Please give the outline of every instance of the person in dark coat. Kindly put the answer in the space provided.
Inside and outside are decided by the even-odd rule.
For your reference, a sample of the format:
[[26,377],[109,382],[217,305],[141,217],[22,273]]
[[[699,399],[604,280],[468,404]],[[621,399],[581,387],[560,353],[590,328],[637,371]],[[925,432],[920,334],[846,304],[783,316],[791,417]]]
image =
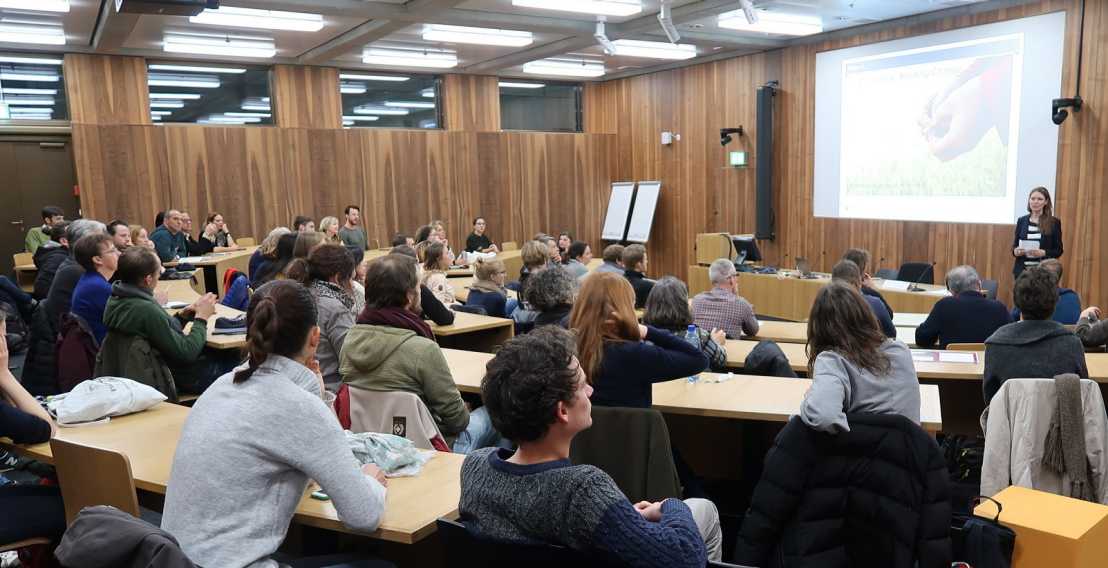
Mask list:
[[654,284],[654,280],[646,278],[645,273],[647,269],[647,257],[645,247],[635,244],[626,247],[623,252],[622,259],[625,269],[624,277],[631,283],[635,293],[635,309],[643,308]]
[[940,349],[946,349],[949,343],[982,343],[998,329],[1011,321],[1005,306],[998,301],[989,299],[981,292],[981,283],[979,275],[973,267],[964,265],[953,268],[946,274],[946,284],[952,295],[942,299],[934,305],[926,320],[915,331],[915,343],[921,348],[931,348],[937,341]]
[[35,299],[42,300],[46,298],[58,269],[65,260],[70,257],[69,243],[66,234],[69,223],[63,221],[52,226],[50,232],[50,241],[39,247],[33,255],[33,262],[37,270],[33,288],[33,295]]
[[[892,320],[892,316],[880,298],[863,294],[863,297],[872,310],[882,332],[885,336],[891,339],[897,339],[897,332]],[[832,268],[832,279],[842,281],[861,292],[863,291],[862,278],[862,272],[854,262],[849,260],[841,260]]]
[[862,285],[861,290],[863,295],[879,299],[888,311],[890,317],[894,317],[895,314],[892,308],[878,290],[873,287],[870,273],[867,272],[871,259],[869,251],[865,249],[851,248],[846,251],[843,256],[843,260],[849,260],[857,264],[862,275]]
[[568,328],[569,316],[574,299],[575,278],[563,268],[548,268],[538,272],[532,276],[528,285],[524,299],[531,307],[539,312],[534,323],[536,328],[543,325],[558,325],[564,328]]
[[766,457],[763,475],[756,487],[738,536],[733,561],[740,564],[770,568],[948,568],[951,564],[949,483],[945,460],[934,439],[910,420],[900,415],[849,414],[850,431],[828,434],[807,427],[797,415],[791,418]]

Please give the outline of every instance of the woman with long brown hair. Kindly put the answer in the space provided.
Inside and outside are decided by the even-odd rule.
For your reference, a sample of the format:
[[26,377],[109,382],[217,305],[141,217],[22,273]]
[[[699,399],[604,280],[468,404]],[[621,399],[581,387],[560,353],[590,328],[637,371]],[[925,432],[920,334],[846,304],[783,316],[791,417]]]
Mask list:
[[709,362],[699,349],[667,331],[638,323],[634,308],[634,292],[629,282],[619,274],[599,273],[584,279],[570,315],[570,325],[576,332],[579,361],[594,389],[591,400],[596,405],[650,408],[652,404],[652,384],[696,374],[705,370]]
[[846,413],[899,414],[920,423],[920,396],[918,380],[910,350],[901,342],[884,336],[870,307],[857,289],[845,283],[833,281],[819,291],[811,309],[807,329],[808,373],[813,382],[801,406],[800,417],[809,427],[829,432],[849,431]]
[[1063,251],[1062,229],[1060,219],[1054,216],[1051,197],[1047,189],[1043,187],[1036,187],[1031,190],[1028,198],[1027,207],[1028,214],[1020,217],[1016,225],[1012,246],[1014,259],[1013,276],[1018,277],[1026,267],[1038,265],[1041,261],[1062,256]]

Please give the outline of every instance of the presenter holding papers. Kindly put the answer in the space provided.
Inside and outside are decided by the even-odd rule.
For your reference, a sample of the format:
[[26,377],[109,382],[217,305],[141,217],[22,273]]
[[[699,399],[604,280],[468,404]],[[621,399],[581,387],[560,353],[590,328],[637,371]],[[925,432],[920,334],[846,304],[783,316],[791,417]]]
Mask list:
[[1027,266],[1038,265],[1041,261],[1052,258],[1059,258],[1063,253],[1062,229],[1060,220],[1053,215],[1051,198],[1048,191],[1042,187],[1037,187],[1031,190],[1028,200],[1027,210],[1030,214],[1020,217],[1017,221],[1013,243],[1013,253],[1015,257],[1013,273],[1017,278]]

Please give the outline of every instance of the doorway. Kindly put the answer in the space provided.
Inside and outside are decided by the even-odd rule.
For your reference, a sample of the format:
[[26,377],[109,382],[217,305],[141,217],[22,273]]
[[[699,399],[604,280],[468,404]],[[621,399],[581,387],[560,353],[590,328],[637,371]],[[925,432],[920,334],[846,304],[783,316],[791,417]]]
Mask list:
[[26,231],[41,224],[41,209],[49,204],[63,208],[67,220],[77,218],[80,213],[79,198],[74,194],[77,184],[71,140],[69,136],[49,135],[0,135],[0,273],[13,278],[13,254],[24,252]]

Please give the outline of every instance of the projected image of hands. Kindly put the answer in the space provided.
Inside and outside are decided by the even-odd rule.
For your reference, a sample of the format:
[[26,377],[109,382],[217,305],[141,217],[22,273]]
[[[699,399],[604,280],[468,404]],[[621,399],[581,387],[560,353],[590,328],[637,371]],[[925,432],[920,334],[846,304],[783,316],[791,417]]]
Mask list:
[[999,136],[1001,143],[1007,146],[1011,105],[1009,96],[1011,76],[1011,56],[975,60],[944,87],[930,96],[919,117],[919,125],[932,155],[943,162],[948,161],[976,148],[987,133],[995,129]]

